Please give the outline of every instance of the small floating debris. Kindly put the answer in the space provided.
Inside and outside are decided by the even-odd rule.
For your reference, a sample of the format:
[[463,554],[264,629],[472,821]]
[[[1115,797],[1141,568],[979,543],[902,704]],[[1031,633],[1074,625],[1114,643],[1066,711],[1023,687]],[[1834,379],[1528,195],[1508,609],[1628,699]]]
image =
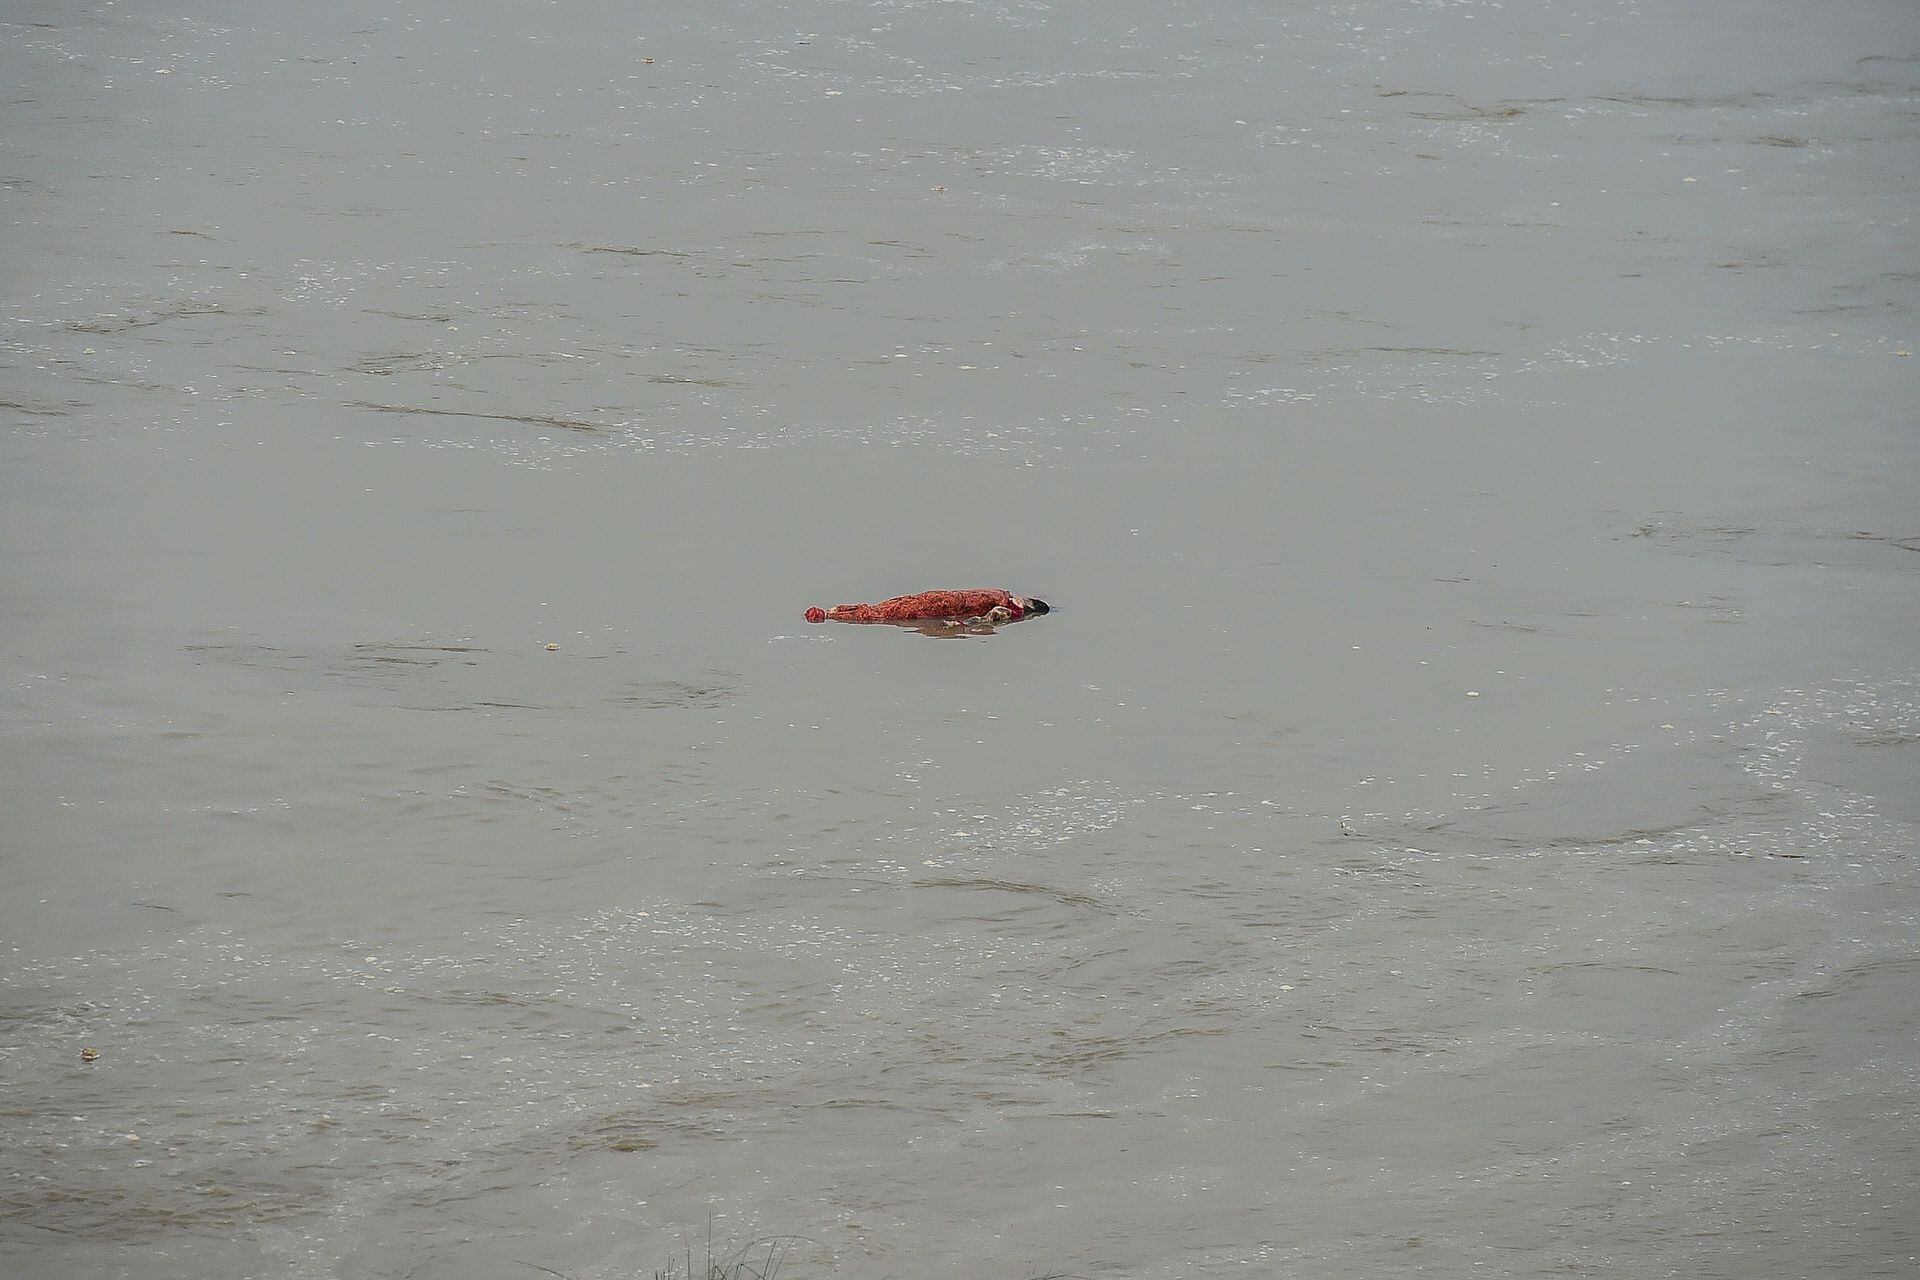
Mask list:
[[544,646],[546,651],[553,652],[558,651],[561,646],[557,643],[548,643]]
[[905,623],[942,622],[960,626],[989,626],[1051,612],[1051,605],[1037,598],[1016,595],[1001,589],[933,590],[890,598],[875,604],[840,604],[831,608],[809,607],[804,615],[810,624],[828,621]]

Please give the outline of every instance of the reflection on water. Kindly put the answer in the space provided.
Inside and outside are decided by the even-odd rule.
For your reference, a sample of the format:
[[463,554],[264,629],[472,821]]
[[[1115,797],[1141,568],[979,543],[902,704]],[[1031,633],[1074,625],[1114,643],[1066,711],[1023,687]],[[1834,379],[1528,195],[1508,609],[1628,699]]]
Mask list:
[[1031,620],[1027,618],[1015,619],[1009,616],[960,619],[923,619],[896,621],[852,622],[836,620],[835,625],[886,627],[915,633],[935,638],[983,637],[994,635],[1004,627]]

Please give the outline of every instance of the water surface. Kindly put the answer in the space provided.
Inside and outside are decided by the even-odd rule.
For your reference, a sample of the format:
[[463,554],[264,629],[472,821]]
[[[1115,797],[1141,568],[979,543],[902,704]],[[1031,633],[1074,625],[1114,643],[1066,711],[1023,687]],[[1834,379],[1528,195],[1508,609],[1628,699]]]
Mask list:
[[[7,14],[0,484],[6,769],[0,772],[0,1259],[22,1276],[650,1276],[686,1249],[796,1235],[783,1276],[1912,1275],[1915,1266],[1920,686],[1914,359],[1920,25],[1906,3],[1255,5],[1039,4],[55,5]],[[980,637],[804,624],[806,606],[973,584],[1043,595],[1057,612]]]

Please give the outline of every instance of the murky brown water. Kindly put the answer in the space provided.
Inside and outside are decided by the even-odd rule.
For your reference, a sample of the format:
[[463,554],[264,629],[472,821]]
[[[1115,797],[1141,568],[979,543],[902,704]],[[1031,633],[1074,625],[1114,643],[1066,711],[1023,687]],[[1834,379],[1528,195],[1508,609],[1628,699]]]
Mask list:
[[[1920,1253],[1919,512],[1914,209],[1920,206],[1920,17],[1898,3],[1152,4],[120,5],[21,0],[4,14],[0,751],[0,1264],[29,1277],[648,1277],[692,1249],[794,1235],[782,1276],[1906,1276]],[[804,624],[807,605],[972,584],[1043,594],[1057,612],[982,637]]]

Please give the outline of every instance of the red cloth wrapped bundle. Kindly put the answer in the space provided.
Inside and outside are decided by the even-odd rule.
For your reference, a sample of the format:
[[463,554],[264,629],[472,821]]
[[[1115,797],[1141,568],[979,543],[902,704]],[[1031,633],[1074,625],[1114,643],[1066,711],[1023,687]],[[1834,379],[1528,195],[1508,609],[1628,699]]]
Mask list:
[[1018,620],[1028,611],[1030,603],[1001,589],[970,589],[966,590],[937,590],[896,597],[874,604],[842,604],[824,610],[816,606],[806,611],[807,621],[890,622],[942,619],[960,620],[983,617],[996,608],[1006,608],[1011,620]]

